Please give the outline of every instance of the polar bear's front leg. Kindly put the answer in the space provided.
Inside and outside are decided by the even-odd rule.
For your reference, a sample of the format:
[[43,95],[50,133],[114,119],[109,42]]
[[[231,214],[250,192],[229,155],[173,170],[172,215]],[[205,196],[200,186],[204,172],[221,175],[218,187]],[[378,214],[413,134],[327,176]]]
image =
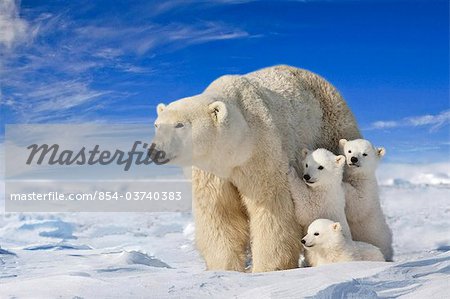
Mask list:
[[248,210],[250,221],[250,231],[252,243],[252,251],[253,263],[252,272],[263,272],[288,269],[297,268],[299,263],[299,257],[301,249],[300,244],[300,228],[295,219],[293,203],[288,190],[281,194],[284,195],[271,198],[266,198],[262,200],[256,200],[252,198],[244,198]]
[[246,250],[249,244],[249,227],[247,215],[241,199],[237,190],[231,183],[216,176],[198,169],[194,169],[192,178],[194,195],[193,203],[195,222],[195,230],[196,245],[206,262],[207,270],[222,270],[245,271]]

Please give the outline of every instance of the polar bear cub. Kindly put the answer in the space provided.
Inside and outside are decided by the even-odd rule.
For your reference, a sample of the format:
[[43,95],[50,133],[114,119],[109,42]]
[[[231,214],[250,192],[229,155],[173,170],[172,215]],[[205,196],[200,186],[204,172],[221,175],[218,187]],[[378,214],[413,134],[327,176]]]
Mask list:
[[344,233],[349,237],[351,237],[350,229],[347,222],[345,212],[345,195],[342,183],[343,171],[345,160],[344,156],[337,156],[325,149],[321,148],[312,152],[307,149],[302,149],[300,157],[303,171],[301,180],[293,167],[291,167],[288,176],[291,194],[294,202],[296,218],[298,222],[304,230],[302,235],[304,235],[308,226],[316,219],[321,218],[325,218],[340,222]]
[[344,171],[344,184],[346,200],[346,213],[349,226],[352,234],[353,240],[366,242],[376,246],[381,250],[384,256],[387,261],[392,261],[393,256],[392,241],[392,233],[387,224],[379,202],[378,187],[375,172],[379,161],[385,154],[385,148],[375,148],[369,141],[362,139],[358,139],[350,141],[341,138],[340,143],[341,152],[346,156],[347,164]]
[[308,227],[307,234],[301,241],[305,249],[313,253],[310,262],[311,266],[318,266],[331,263],[355,261],[384,261],[384,257],[379,248],[367,243],[355,241],[343,234],[341,224],[327,219],[317,219]]

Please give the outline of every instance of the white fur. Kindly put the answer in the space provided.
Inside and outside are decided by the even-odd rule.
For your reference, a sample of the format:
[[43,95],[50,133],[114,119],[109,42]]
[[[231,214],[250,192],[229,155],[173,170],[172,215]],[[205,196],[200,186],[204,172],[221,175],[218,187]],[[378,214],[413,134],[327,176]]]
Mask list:
[[271,271],[297,267],[301,248],[298,236],[299,227],[296,221],[286,173],[296,158],[296,149],[303,147],[322,147],[337,151],[340,138],[358,138],[360,134],[353,116],[342,98],[332,85],[311,72],[286,66],[275,66],[241,76],[224,76],[216,80],[201,94],[176,101],[166,106],[158,105],[158,117],[155,122],[158,127],[154,141],[158,149],[166,152],[172,163],[183,166],[194,165],[192,175],[197,246],[205,260],[208,269],[244,271],[245,253],[251,239],[253,263],[252,272]]
[[[288,175],[289,179],[291,194],[294,202],[296,218],[299,223],[304,229],[302,236],[306,232],[306,228],[316,219],[321,218],[325,218],[342,223],[343,230],[346,235],[351,238],[350,230],[346,220],[345,209],[345,196],[342,181],[343,169],[345,162],[345,156],[337,156],[325,149],[318,149],[312,152],[303,148],[300,159],[303,171],[301,177],[298,176],[295,170],[292,167]],[[304,256],[307,264],[311,258],[307,252]],[[309,176],[309,180],[304,179],[304,175]]]
[[[306,229],[315,219],[322,218],[331,219],[335,221],[341,222],[346,235],[351,236],[349,227],[348,227],[345,214],[345,196],[342,181],[343,169],[345,162],[345,156],[337,156],[325,149],[318,149],[312,152],[305,149],[302,150],[301,161],[303,172],[300,179],[295,170],[291,168],[289,174],[289,178],[290,188],[295,207],[296,217],[300,225]],[[304,175],[310,175],[309,181],[303,179]]]
[[[344,184],[346,196],[346,212],[347,218],[352,234],[354,240],[366,242],[376,246],[382,251],[387,261],[392,261],[393,256],[392,241],[392,233],[386,222],[379,200],[378,187],[375,172],[379,161],[385,153],[385,148],[375,148],[369,141],[362,139],[358,139],[351,141],[343,139],[340,141],[341,151],[346,157],[347,163],[344,173]],[[352,163],[352,157],[357,159],[356,163]]]
[[310,224],[306,235],[302,240],[303,245],[307,252],[312,253],[310,263],[311,266],[318,266],[331,263],[357,261],[384,261],[383,255],[378,248],[368,243],[353,241],[343,233],[341,225],[339,222],[335,222],[328,219],[317,219]]

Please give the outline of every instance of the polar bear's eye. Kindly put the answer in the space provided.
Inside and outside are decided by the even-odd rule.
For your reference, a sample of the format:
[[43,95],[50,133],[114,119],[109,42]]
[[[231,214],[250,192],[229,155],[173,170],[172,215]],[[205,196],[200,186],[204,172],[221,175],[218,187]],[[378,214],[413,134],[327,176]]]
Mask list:
[[319,233],[317,232],[313,234],[316,236],[319,236]]
[[363,153],[363,156],[367,156],[367,154],[365,153]]
[[158,124],[155,123],[154,126],[156,128],[158,128]]
[[348,150],[348,153],[351,153],[351,150]]
[[319,166],[318,169],[319,170],[323,170],[325,168],[323,166]]
[[308,164],[306,164],[305,167],[308,168]]
[[175,126],[175,128],[180,128],[184,127],[184,124],[182,123],[177,123]]

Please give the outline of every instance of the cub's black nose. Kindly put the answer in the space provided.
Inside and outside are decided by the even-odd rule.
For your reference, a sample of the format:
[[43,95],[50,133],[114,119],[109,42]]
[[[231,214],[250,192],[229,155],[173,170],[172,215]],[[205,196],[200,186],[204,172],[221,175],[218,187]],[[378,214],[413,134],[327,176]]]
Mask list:
[[353,163],[357,163],[358,162],[358,158],[356,157],[351,157],[351,162]]
[[303,176],[304,180],[308,181],[312,178],[307,174],[306,174]]
[[302,244],[305,244],[306,242],[303,238],[301,241]]

